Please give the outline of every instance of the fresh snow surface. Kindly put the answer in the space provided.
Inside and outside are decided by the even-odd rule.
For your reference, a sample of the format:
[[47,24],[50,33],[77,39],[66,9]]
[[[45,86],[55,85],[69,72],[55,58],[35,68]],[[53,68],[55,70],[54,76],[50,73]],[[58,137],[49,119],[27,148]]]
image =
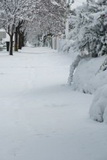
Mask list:
[[69,56],[58,54],[57,52],[47,48],[25,48],[18,53],[15,53],[14,56],[8,56],[8,53],[4,52],[0,52],[0,160],[107,160],[107,125],[103,123],[103,124],[92,121],[89,117],[89,108],[92,101],[93,95],[88,95],[71,90],[71,87],[66,85],[69,72],[69,67],[71,63],[71,59]]

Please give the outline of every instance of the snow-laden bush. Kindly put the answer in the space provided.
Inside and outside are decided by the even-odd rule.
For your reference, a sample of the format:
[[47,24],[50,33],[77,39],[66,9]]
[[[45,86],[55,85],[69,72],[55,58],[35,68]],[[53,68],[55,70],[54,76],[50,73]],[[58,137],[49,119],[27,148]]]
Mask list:
[[74,41],[67,39],[62,38],[60,39],[59,40],[59,44],[58,51],[61,52],[65,53],[69,53],[70,49],[72,48],[73,51],[73,47]]
[[[74,74],[72,78],[72,84],[71,86],[74,90],[78,90],[85,93],[91,93],[91,94],[95,92],[97,89],[106,84],[107,84],[107,72],[106,68],[101,64],[105,64],[104,63],[106,59],[106,56],[101,56],[103,57],[93,58],[85,58],[80,61],[76,69],[75,70]],[[102,66],[104,67],[101,67]]]
[[90,109],[89,114],[90,112],[90,117],[94,120],[99,122],[103,122],[103,121],[107,123],[107,85],[102,86],[104,87],[99,88],[96,92],[91,106]]

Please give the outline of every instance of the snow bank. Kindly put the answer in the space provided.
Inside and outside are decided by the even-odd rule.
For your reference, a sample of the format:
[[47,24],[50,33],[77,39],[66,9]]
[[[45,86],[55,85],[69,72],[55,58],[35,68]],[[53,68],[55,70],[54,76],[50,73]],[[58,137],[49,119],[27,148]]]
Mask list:
[[99,70],[101,66],[106,58],[106,56],[102,56],[104,57],[92,58],[90,58],[81,60],[81,61],[78,66],[73,77],[73,82],[72,87],[74,90],[78,90],[84,92],[84,93],[88,93],[92,94],[93,93],[100,87],[106,84],[107,82],[107,70],[103,71],[98,72],[100,71]]
[[75,71],[73,78],[72,88],[75,90],[77,90],[81,91],[85,93],[91,93],[91,94],[95,92],[95,95],[91,105],[89,113],[91,118],[96,121],[100,122],[104,122],[103,121],[107,123],[107,70],[106,66],[107,64],[107,60],[106,56],[102,56],[104,57],[93,58],[89,58],[81,60],[78,65],[76,70]]
[[90,108],[90,112],[89,110],[90,114],[90,117],[94,120],[99,121],[97,122],[101,122],[105,121],[107,124],[107,85],[104,85],[104,86],[98,89],[95,94],[92,104]]

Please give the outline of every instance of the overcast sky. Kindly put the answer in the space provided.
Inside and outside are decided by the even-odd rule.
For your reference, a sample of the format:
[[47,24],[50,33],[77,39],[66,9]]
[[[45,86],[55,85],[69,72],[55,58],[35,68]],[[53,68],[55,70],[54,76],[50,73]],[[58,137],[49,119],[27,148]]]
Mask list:
[[74,8],[80,5],[84,2],[86,2],[86,0],[75,0],[75,3],[73,5]]

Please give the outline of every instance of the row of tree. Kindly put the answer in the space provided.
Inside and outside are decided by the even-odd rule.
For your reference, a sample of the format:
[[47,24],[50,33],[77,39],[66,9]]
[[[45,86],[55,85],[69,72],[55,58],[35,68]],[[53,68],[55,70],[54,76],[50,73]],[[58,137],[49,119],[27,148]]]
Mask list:
[[14,38],[15,44],[14,43],[15,49],[15,51],[18,51],[18,49],[21,49],[25,42],[25,37],[30,38],[28,39],[33,39],[33,35],[40,35],[52,34],[56,34],[59,32],[64,32],[65,21],[66,13],[66,5],[65,0],[0,0],[0,27],[4,28],[6,32],[10,37],[10,45],[9,54],[12,55],[13,55],[13,38],[15,35],[15,40]]

